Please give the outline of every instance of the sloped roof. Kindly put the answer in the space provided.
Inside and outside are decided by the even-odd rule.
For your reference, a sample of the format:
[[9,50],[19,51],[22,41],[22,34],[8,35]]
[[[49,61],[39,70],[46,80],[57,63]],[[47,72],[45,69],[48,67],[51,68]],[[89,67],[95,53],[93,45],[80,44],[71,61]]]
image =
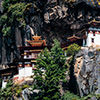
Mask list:
[[36,33],[36,36],[31,37],[34,39],[26,42],[30,43],[28,44],[34,47],[35,45],[35,47],[38,46],[46,46],[46,41],[45,40],[41,40],[41,36],[38,36]]
[[78,37],[74,35],[72,36],[67,38],[68,40],[69,38],[69,40],[74,38],[79,39],[81,38],[79,37]]

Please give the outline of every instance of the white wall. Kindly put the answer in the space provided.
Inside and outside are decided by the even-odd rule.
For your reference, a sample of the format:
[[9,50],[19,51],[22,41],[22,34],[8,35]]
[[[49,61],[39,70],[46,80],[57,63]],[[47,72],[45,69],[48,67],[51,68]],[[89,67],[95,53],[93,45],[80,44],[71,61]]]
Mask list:
[[24,68],[19,68],[19,79],[24,78],[22,77],[27,77],[33,75],[32,71],[32,67],[26,67]]
[[[87,36],[87,45],[85,46],[91,46],[92,45],[92,41],[91,38],[94,38],[94,44],[96,45],[100,45],[100,34],[98,33],[97,35],[96,33],[94,37],[93,34],[94,33],[88,33]],[[89,30],[100,31],[100,29],[90,28],[89,29]]]
[[33,75],[32,74],[32,67],[25,67],[25,77]]
[[94,44],[96,45],[100,45],[100,34],[95,34],[95,36],[92,36],[94,35],[90,33],[89,35],[88,33],[87,40],[87,46],[91,46],[92,43],[91,38],[94,38]]
[[24,77],[24,73],[25,69],[21,67],[19,67],[19,78],[20,78]]
[[3,81],[6,79],[3,79],[2,82],[2,89],[6,87],[7,83],[8,82]]

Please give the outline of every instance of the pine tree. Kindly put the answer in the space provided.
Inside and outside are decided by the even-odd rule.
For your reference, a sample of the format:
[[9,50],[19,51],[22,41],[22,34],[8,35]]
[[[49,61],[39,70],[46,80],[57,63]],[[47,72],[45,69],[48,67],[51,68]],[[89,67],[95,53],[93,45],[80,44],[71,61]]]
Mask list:
[[41,91],[38,95],[34,97],[34,100],[58,100],[60,97],[59,84],[60,80],[66,79],[65,78],[66,75],[65,74],[66,69],[65,71],[65,63],[66,59],[65,61],[64,51],[61,47],[60,49],[60,43],[56,40],[54,40],[54,43],[51,49],[51,51],[50,51],[46,48],[40,55],[37,60],[37,70],[35,72],[36,77],[34,79],[35,84],[34,85],[34,89],[40,89]]

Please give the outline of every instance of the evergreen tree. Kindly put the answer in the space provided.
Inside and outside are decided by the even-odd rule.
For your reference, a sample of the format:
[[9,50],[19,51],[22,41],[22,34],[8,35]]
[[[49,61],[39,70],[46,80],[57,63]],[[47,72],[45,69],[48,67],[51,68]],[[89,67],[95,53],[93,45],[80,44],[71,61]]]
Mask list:
[[35,76],[34,83],[35,81],[34,88],[35,89],[40,89],[41,92],[36,96],[35,95],[34,100],[58,100],[60,98],[59,83],[61,81],[63,81],[63,78],[64,80],[66,75],[65,74],[66,69],[65,71],[65,63],[66,59],[65,61],[64,51],[61,47],[60,49],[60,43],[56,40],[54,40],[54,43],[52,49],[51,47],[51,51],[50,51],[46,48],[40,55],[37,60],[37,70],[35,72],[36,78]]

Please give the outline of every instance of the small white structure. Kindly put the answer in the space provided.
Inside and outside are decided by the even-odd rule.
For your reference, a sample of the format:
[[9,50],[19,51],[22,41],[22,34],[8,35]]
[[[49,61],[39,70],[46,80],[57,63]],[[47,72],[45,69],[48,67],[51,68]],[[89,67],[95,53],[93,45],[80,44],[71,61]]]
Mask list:
[[[25,64],[23,68],[22,66],[18,67],[18,69],[19,73],[18,71],[19,75],[18,73],[19,76],[19,79],[27,77],[34,75],[33,71],[32,73],[33,70],[32,69],[31,62],[25,62]],[[18,65],[23,65],[19,62],[20,64]]]
[[7,80],[6,82],[4,78],[2,81],[2,89],[6,87],[7,83]]
[[88,47],[92,45],[99,46],[100,46],[100,29],[96,28],[92,28],[90,27],[86,33],[87,38],[85,39],[87,40],[83,39],[83,46],[88,46]]

